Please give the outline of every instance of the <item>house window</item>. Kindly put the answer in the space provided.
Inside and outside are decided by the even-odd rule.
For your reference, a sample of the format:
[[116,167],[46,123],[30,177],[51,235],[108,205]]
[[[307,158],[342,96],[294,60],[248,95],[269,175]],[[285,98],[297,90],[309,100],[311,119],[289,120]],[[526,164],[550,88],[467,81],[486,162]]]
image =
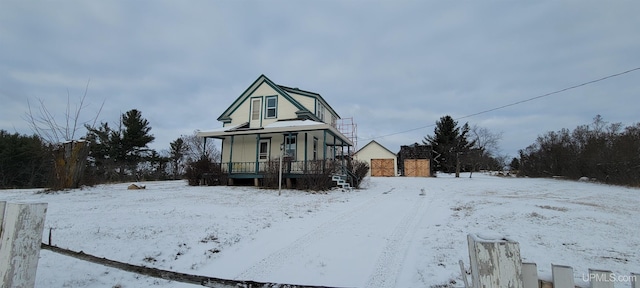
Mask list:
[[268,96],[270,97],[266,97],[266,118],[273,118],[277,117],[277,96]]
[[259,145],[259,159],[261,160],[265,160],[269,159],[269,147],[270,141],[268,140],[260,140]]
[[252,107],[251,120],[259,120],[260,118],[260,112],[261,106],[260,104],[261,100],[259,99],[255,99],[253,100],[252,101]]
[[318,113],[319,113],[318,117],[319,117],[321,121],[324,121],[325,111],[324,107],[321,103],[318,108],[319,108],[318,111],[319,109]]
[[313,140],[313,160],[317,160],[318,150],[318,139],[314,137]]
[[291,160],[295,161],[297,153],[296,152],[296,135],[293,135],[289,136],[285,136],[285,149],[284,154],[285,152],[285,157],[287,157]]

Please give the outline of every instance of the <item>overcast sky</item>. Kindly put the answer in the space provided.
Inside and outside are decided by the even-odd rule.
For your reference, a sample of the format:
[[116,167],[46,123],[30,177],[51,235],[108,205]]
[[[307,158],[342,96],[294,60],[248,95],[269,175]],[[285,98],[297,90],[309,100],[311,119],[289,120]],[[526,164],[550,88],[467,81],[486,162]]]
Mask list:
[[[215,119],[262,73],[279,84],[320,93],[342,118],[352,117],[357,125],[359,148],[374,139],[396,153],[401,145],[419,142],[427,135],[432,135],[435,122],[444,115],[451,115],[454,119],[539,96],[593,80],[640,67],[640,1],[243,1],[22,1],[0,0],[0,129],[32,135],[24,116],[28,100],[37,108],[39,98],[62,120],[69,94],[73,107],[83,94],[88,81],[87,107],[83,111],[83,120],[91,120],[104,100],[104,106],[98,120],[115,124],[122,113],[137,108],[150,123],[156,139],[151,147],[159,151],[169,149],[169,143],[182,135],[223,126]],[[627,126],[639,122],[640,71],[636,70],[616,77],[531,101],[460,120],[502,134],[501,153],[514,156],[544,133],[590,123],[598,113],[608,122],[620,122]]]

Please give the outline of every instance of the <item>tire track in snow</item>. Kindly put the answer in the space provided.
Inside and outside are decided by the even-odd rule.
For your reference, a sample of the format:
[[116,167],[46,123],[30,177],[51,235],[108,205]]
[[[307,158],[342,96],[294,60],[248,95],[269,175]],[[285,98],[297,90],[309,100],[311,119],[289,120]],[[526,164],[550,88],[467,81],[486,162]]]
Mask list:
[[422,198],[415,202],[389,236],[386,244],[380,255],[368,280],[364,287],[395,287],[395,283],[403,266],[404,262],[412,241],[418,225],[422,220],[425,210],[426,203],[430,202],[427,197],[418,196]]
[[266,277],[276,270],[282,267],[287,260],[298,256],[312,243],[321,240],[334,233],[338,229],[353,219],[360,213],[365,212],[380,201],[381,195],[376,195],[360,205],[337,216],[328,221],[321,224],[317,227],[295,240],[286,246],[270,254],[247,269],[234,278],[237,280],[253,280],[259,278]]

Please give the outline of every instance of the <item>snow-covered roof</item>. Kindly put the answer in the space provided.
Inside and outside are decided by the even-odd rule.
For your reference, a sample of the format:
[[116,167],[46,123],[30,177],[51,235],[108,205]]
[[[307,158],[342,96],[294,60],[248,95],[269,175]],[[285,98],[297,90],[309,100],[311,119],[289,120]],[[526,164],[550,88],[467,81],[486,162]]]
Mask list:
[[309,120],[304,119],[306,120],[295,120],[279,121],[266,125],[265,128],[269,128],[288,127],[296,127],[314,125],[321,125],[326,124],[326,123]]
[[[277,121],[260,128],[248,128],[246,122],[242,124],[231,127],[224,127],[206,131],[197,132],[197,137],[223,138],[234,135],[266,134],[271,133],[281,133],[305,131],[312,131],[329,130],[335,135],[343,135],[336,128],[326,123],[309,120],[287,120],[283,121]],[[353,146],[353,142],[344,136],[340,136],[346,144]]]

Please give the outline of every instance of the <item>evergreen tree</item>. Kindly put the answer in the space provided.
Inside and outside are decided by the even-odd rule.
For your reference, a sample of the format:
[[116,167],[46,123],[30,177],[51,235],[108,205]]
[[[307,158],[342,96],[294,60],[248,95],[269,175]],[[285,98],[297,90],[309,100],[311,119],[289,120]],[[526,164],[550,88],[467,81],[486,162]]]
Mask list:
[[181,136],[180,137],[170,143],[170,158],[172,162],[173,174],[174,179],[177,179],[178,175],[180,175],[180,163],[183,159],[188,149],[188,148]]
[[151,129],[148,120],[144,119],[140,111],[135,109],[133,109],[123,114],[121,118],[122,124],[124,126],[122,132],[122,149],[124,153],[123,158],[125,164],[131,172],[135,173],[136,177],[138,177],[137,164],[152,151],[146,146],[156,138],[149,133]]
[[16,134],[18,133],[11,134],[4,130],[0,130],[0,188],[24,188],[43,187],[48,184],[48,175],[52,169],[53,163],[49,146],[37,135],[29,136]]
[[468,152],[474,145],[475,141],[468,142],[467,135],[470,130],[468,123],[465,123],[461,128],[457,126],[458,124],[451,116],[447,115],[440,118],[436,123],[433,136],[429,135],[424,138],[423,144],[431,145],[436,155],[435,159],[435,170],[450,173],[454,172],[458,164],[460,154]]
[[98,180],[113,180],[113,173],[118,172],[120,180],[123,181],[126,175],[137,174],[137,165],[148,156],[153,155],[152,150],[146,146],[156,138],[149,133],[151,129],[149,122],[143,118],[139,110],[133,109],[121,115],[118,128],[111,128],[107,123],[103,123],[97,128],[86,127],[88,131],[87,139],[92,142],[90,153]]
[[514,156],[510,164],[510,170],[515,171],[519,170],[520,166],[520,162],[517,157],[516,159]]
[[140,111],[135,109],[132,109],[122,115],[122,124],[124,128],[122,135],[123,150],[125,151],[127,156],[131,156],[130,160],[135,162],[143,156],[142,154],[149,151],[147,144],[151,143],[156,138],[151,134],[149,133],[151,129],[148,120],[144,119]]
[[123,149],[122,140],[122,134],[121,129],[113,129],[106,123],[103,122],[96,128],[85,126],[88,131],[86,139],[90,142],[90,155],[89,171],[96,179],[93,180],[100,182],[105,181],[115,181],[116,173],[117,168],[124,169],[124,158],[126,154]]

